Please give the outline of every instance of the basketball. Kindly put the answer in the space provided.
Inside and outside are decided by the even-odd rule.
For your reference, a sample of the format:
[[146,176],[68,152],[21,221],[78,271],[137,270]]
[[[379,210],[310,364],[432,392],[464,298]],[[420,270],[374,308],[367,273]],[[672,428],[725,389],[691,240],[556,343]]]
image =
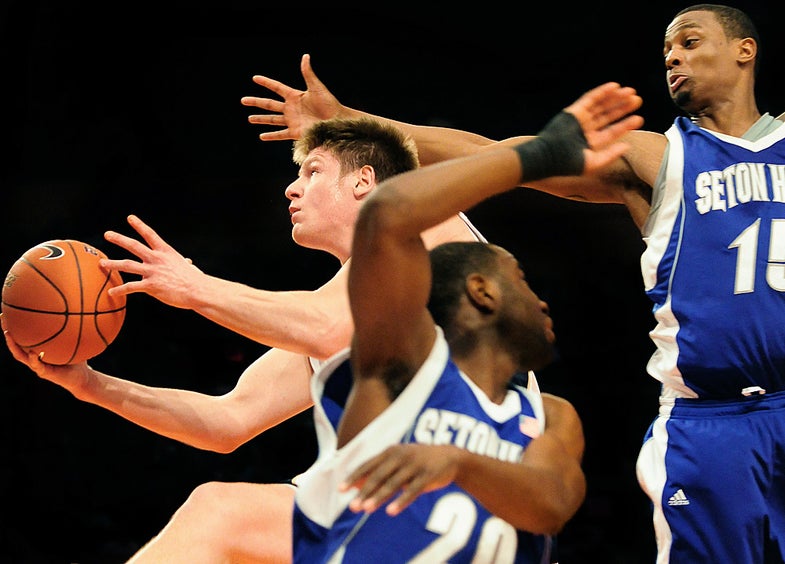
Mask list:
[[120,272],[101,270],[98,260],[107,256],[94,247],[76,240],[48,240],[28,250],[12,266],[5,279],[2,294],[2,311],[5,327],[14,341],[27,351],[44,354],[41,360],[50,364],[61,365],[78,363],[100,354],[116,338],[125,320],[127,296],[109,297],[107,290],[123,283]]

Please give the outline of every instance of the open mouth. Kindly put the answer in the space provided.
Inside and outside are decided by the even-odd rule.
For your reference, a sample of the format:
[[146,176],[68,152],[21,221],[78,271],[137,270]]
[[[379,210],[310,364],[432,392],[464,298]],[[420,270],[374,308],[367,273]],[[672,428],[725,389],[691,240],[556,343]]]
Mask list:
[[677,91],[687,79],[687,77],[683,75],[673,75],[669,77],[669,87],[671,92],[673,93]]

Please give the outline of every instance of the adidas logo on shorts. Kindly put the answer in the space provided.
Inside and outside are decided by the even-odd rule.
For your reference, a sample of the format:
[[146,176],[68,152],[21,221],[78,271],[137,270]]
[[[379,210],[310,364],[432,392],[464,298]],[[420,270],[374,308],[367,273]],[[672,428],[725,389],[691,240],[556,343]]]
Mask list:
[[690,503],[686,496],[681,488],[680,488],[670,497],[668,501],[668,505],[671,506],[689,505]]

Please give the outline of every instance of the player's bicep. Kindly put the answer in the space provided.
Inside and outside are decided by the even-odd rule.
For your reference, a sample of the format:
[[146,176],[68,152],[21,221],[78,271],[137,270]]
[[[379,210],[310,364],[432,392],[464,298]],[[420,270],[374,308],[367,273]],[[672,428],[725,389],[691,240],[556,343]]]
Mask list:
[[309,408],[313,404],[310,392],[310,381],[312,369],[307,356],[275,348],[272,348],[245,369],[234,388],[222,397],[222,401],[231,405],[232,418],[239,425],[246,429],[247,434],[252,437]]

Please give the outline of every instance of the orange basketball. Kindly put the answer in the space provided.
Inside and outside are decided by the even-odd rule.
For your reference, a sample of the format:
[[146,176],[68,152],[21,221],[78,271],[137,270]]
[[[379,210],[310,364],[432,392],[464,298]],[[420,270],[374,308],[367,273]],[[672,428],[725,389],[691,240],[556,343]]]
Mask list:
[[77,363],[94,357],[102,352],[117,336],[124,322],[126,310],[126,296],[111,298],[106,290],[123,283],[120,272],[102,270],[97,261],[107,256],[93,246],[74,240],[52,240],[37,245],[26,252],[15,262],[6,276],[2,292],[2,311],[5,328],[16,343],[26,350],[44,354],[42,359],[49,364],[63,365]]

